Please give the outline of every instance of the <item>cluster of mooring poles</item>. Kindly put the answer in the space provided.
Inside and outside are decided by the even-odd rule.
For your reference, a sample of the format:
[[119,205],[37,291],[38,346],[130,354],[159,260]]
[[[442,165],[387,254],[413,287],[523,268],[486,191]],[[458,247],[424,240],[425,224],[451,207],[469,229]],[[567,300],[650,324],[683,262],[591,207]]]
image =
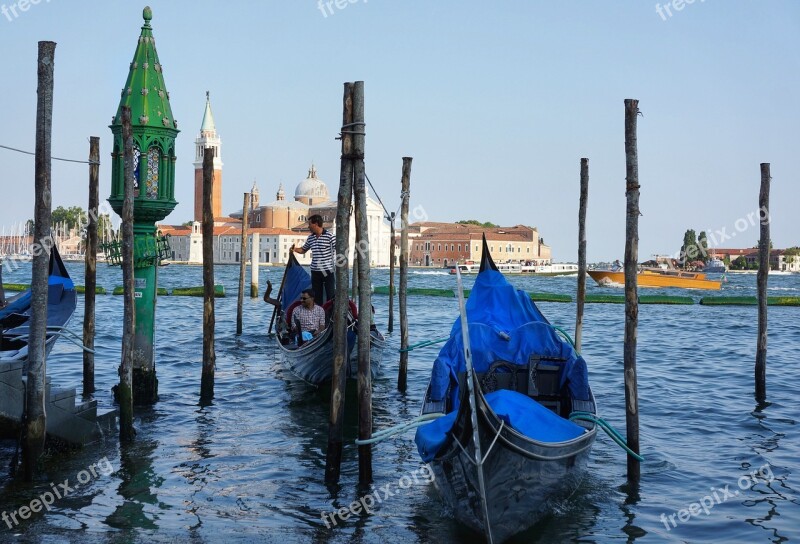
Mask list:
[[[628,99],[624,100],[625,111],[626,201],[626,241],[624,259],[625,293],[625,328],[623,352],[627,442],[630,449],[638,455],[640,451],[639,416],[636,361],[639,298],[637,292],[639,196],[638,156],[637,141],[638,100]],[[762,213],[759,246],[759,266],[757,279],[758,297],[758,332],[755,369],[755,398],[760,404],[766,400],[767,297],[767,282],[769,267],[769,212]],[[586,217],[589,177],[588,158],[581,158],[580,163],[580,189],[578,243],[578,273],[575,342],[576,351],[581,351],[583,317],[586,294]],[[759,210],[769,210],[770,163],[761,163],[761,184],[759,196]],[[627,459],[627,477],[632,484],[639,482],[641,474],[640,461],[630,454]]]
[[[341,130],[341,162],[336,221],[336,293],[333,316],[333,365],[325,478],[329,483],[339,480],[343,445],[343,427],[348,350],[346,337],[348,304],[348,264],[351,203],[355,208],[354,288],[353,297],[357,292],[360,317],[357,328],[358,376],[358,404],[359,438],[370,438],[372,426],[370,346],[371,304],[370,259],[366,211],[366,191],[364,157],[365,137],[364,104],[364,81],[344,83],[343,118]],[[372,481],[371,445],[359,446],[359,480],[364,484]]]

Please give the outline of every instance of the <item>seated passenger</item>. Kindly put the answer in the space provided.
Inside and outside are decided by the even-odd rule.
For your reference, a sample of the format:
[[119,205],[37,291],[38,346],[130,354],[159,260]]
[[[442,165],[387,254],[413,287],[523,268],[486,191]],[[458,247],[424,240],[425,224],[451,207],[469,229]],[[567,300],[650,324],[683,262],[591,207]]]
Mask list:
[[301,305],[295,308],[292,315],[293,322],[298,325],[300,330],[295,330],[294,334],[300,334],[303,342],[311,339],[319,334],[324,330],[326,325],[325,312],[321,306],[315,304],[314,299],[314,291],[311,289],[307,289],[302,292],[300,297]]

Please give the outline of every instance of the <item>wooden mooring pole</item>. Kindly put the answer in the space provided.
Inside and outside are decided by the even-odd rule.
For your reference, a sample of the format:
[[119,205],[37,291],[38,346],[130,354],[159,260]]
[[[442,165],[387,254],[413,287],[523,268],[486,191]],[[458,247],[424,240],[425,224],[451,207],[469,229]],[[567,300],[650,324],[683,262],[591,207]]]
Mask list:
[[392,212],[387,218],[390,222],[390,253],[389,280],[389,299],[387,332],[392,334],[394,323],[394,296],[395,286],[394,282],[395,272],[395,212]]
[[3,284],[2,275],[2,270],[4,266],[4,262],[0,256],[0,309],[6,306],[7,302],[6,301]]
[[[354,185],[356,249],[358,256],[358,268],[353,275],[358,277],[358,300],[359,316],[357,328],[358,363],[359,439],[364,440],[372,437],[372,405],[371,401],[372,389],[370,354],[370,335],[372,316],[369,235],[366,202],[366,181],[364,159],[365,142],[364,81],[356,81],[353,88],[353,123],[354,137],[353,141],[354,167]],[[358,445],[359,461],[359,483],[366,484],[372,482],[372,444]]]
[[215,310],[213,236],[214,224],[212,202],[212,190],[214,170],[214,149],[207,146],[204,150],[203,163],[203,192],[202,237],[204,300],[203,323],[203,358],[200,401],[201,405],[209,404],[214,397],[215,354]]
[[[353,259],[353,264],[352,268],[353,272],[351,294],[352,298],[356,299],[358,295],[359,289],[359,279],[357,271],[359,266],[359,253],[357,250],[358,246],[356,244],[356,250],[354,250]],[[358,240],[356,237],[355,243],[358,244]]]
[[99,210],[99,137],[90,137],[89,168],[89,188],[88,217],[85,253],[85,281],[83,336],[83,344],[87,349],[83,349],[83,396],[87,397],[95,392],[94,371],[94,354],[96,291],[96,265],[98,241],[97,227]]
[[239,257],[240,261],[240,269],[238,293],[237,304],[237,311],[236,334],[238,336],[242,334],[243,324],[243,311],[244,289],[246,268],[247,256],[247,241],[248,219],[250,204],[250,193],[244,193],[243,204],[243,209],[242,226]]
[[120,442],[131,442],[136,434],[133,425],[133,353],[135,321],[134,274],[134,239],[133,226],[134,170],[133,140],[131,124],[131,109],[125,105],[122,112],[122,130],[124,161],[124,195],[122,213],[122,265],[122,271],[124,292],[123,301],[123,331],[121,361],[119,369],[120,380],[117,397],[120,409]]
[[31,316],[29,324],[28,361],[22,369],[26,370],[25,407],[22,450],[23,476],[25,481],[33,482],[44,447],[46,431],[45,397],[46,379],[46,340],[49,260],[52,242],[51,229],[51,141],[52,127],[55,42],[39,41],[38,46],[37,70],[38,74],[35,158],[35,220],[34,233],[35,245],[33,253],[31,295]]
[[588,189],[589,177],[588,158],[582,158],[580,162],[580,193],[579,216],[578,220],[579,224],[578,245],[578,273],[576,305],[575,349],[579,354],[581,350],[583,317],[586,291],[586,277],[587,273],[586,250],[587,243],[586,234],[586,216],[588,200]]
[[260,258],[260,234],[257,232],[251,232],[251,255],[250,259],[251,263],[251,272],[250,295],[251,298],[258,298],[258,293]]
[[398,391],[405,393],[407,388],[408,353],[409,341],[407,306],[408,260],[409,251],[408,246],[408,219],[410,195],[410,180],[412,157],[403,157],[401,181],[401,234],[400,253],[399,302],[401,347],[398,376]]
[[766,400],[766,367],[767,345],[767,287],[770,264],[770,217],[769,213],[770,163],[762,163],[760,167],[761,173],[761,182],[759,196],[759,212],[762,217],[760,225],[759,256],[759,267],[757,275],[758,303],[758,331],[755,367],[755,395],[757,402],[762,403]]
[[[625,293],[624,373],[627,443],[631,450],[638,454],[640,450],[638,408],[638,397],[636,363],[638,312],[637,283],[639,196],[637,134],[638,99],[625,99],[625,143],[626,165],[626,241],[624,259]],[[627,458],[627,470],[628,480],[632,483],[637,483],[640,479],[640,462],[629,454]]]
[[347,347],[347,315],[349,302],[347,294],[349,286],[348,266],[350,218],[350,210],[352,202],[354,164],[353,160],[353,83],[345,83],[343,97],[343,116],[341,138],[342,143],[340,179],[338,194],[336,226],[336,294],[334,305],[333,332],[333,360],[328,439],[326,455],[325,483],[338,483],[340,476],[343,445],[343,426],[345,402]]

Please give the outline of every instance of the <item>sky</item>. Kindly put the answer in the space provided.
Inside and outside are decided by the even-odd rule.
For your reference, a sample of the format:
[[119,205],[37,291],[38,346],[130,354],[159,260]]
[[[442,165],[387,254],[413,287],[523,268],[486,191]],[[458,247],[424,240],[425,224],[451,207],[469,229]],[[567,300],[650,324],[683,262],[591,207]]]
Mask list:
[[[412,156],[411,208],[428,221],[475,219],[506,225],[536,226],[556,261],[576,261],[580,158],[589,157],[588,261],[622,259],[625,243],[624,99],[639,99],[640,262],[655,254],[676,254],[686,229],[707,230],[711,247],[754,247],[759,237],[757,218],[761,163],[771,163],[771,237],[776,248],[800,245],[797,210],[800,194],[797,170],[800,118],[800,5],[797,1],[673,0],[669,2],[619,1],[323,0],[243,1],[151,0],[153,29],[174,116],[178,121],[176,198],[180,203],[165,222],[177,225],[193,218],[194,152],[208,90],[222,146],[224,214],[241,209],[243,195],[256,181],[263,202],[270,202],[282,181],[290,198],[312,162],[334,196],[338,186],[343,82],[365,80],[366,169],[378,195],[391,212],[399,209],[402,156]],[[145,3],[107,0],[0,0],[0,49],[2,53],[0,144],[33,152],[35,142],[37,41],[56,41],[52,155],[86,161],[90,136],[101,136],[101,200],[110,194],[111,121],[136,47]],[[7,229],[34,216],[34,157],[0,149],[0,225]],[[53,205],[88,207],[88,165],[52,162]]]

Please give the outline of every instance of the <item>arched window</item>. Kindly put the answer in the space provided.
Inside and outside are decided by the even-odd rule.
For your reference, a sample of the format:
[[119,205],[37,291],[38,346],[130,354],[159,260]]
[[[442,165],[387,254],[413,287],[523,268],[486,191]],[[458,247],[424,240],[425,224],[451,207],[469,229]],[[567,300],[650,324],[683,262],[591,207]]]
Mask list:
[[146,191],[146,197],[149,199],[158,199],[158,193],[159,173],[160,153],[156,147],[150,147],[147,156],[147,166]]

